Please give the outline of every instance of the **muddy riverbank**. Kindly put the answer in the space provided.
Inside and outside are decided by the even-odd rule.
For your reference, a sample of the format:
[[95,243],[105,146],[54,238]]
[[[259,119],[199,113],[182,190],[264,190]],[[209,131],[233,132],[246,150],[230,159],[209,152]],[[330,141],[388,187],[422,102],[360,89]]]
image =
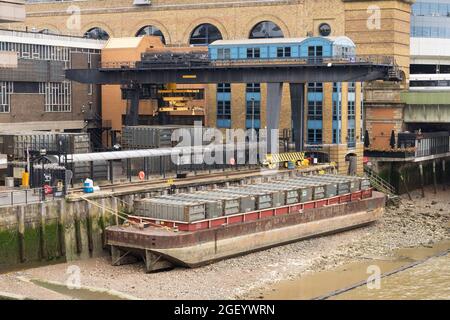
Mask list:
[[299,242],[244,256],[219,262],[215,264],[192,270],[179,268],[166,272],[154,274],[145,274],[143,264],[137,264],[118,267],[111,267],[109,257],[103,257],[68,263],[36,268],[0,275],[0,293],[16,294],[38,299],[76,299],[77,297],[66,292],[57,292],[34,282],[24,282],[24,279],[36,279],[65,284],[73,274],[69,270],[79,270],[80,282],[82,286],[113,290],[131,297],[146,299],[214,299],[261,298],[280,281],[296,279],[303,276],[325,270],[331,270],[350,263],[356,263],[379,257],[393,257],[397,248],[428,247],[449,238],[450,204],[450,191],[440,191],[435,196],[429,188],[426,199],[422,199],[419,192],[413,192],[413,201],[404,199],[398,208],[388,208],[383,218],[377,223],[367,227],[338,234]]

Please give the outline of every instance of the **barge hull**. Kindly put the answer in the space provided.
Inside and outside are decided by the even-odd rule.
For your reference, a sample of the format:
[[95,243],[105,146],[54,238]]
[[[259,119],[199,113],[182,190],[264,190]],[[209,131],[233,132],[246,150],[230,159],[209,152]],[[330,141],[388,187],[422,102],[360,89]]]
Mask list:
[[385,195],[373,191],[373,197],[352,202],[308,209],[299,212],[231,225],[194,232],[177,233],[169,232],[164,233],[157,230],[139,230],[135,228],[110,227],[107,231],[108,244],[113,247],[113,264],[118,265],[126,263],[126,259],[120,259],[125,255],[139,255],[145,259],[147,272],[152,272],[176,266],[196,267],[220,260],[245,254],[313,237],[340,232],[372,223],[381,218],[384,211]]

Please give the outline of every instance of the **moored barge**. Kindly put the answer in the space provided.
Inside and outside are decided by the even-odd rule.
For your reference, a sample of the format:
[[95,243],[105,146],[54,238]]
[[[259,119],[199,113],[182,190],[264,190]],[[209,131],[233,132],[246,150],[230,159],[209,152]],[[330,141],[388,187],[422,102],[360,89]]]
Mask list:
[[339,232],[373,223],[382,216],[385,204],[385,195],[373,190],[367,180],[353,177],[331,176],[315,176],[314,178],[298,177],[292,179],[214,190],[210,192],[204,191],[140,200],[135,203],[135,216],[129,216],[129,224],[110,227],[106,229],[107,243],[112,247],[112,261],[114,265],[126,264],[138,258],[144,259],[147,273],[178,266],[196,267],[224,259],[312,237]]

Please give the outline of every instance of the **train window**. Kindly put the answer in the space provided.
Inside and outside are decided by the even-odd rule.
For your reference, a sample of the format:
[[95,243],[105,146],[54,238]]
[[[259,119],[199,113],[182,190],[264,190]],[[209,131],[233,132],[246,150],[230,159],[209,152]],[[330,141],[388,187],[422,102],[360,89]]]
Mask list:
[[262,21],[253,27],[250,33],[249,37],[250,39],[267,38],[282,38],[285,36],[284,35],[280,27],[274,23],[270,21]]
[[202,24],[198,26],[192,31],[190,39],[190,43],[191,45],[202,46],[206,46],[217,40],[221,40],[223,39],[221,34],[218,28],[211,24],[205,23],[207,24]]
[[291,57],[291,48],[289,47],[278,47],[277,50],[277,56],[278,58],[287,57]]
[[137,34],[136,32],[136,37],[145,36],[147,35],[152,36],[158,36],[161,40],[163,44],[166,44],[165,38],[162,32],[159,28],[156,27],[151,25],[147,25],[138,30]]
[[219,48],[218,51],[218,59],[231,59],[231,52],[230,48]]
[[251,59],[256,58],[260,58],[260,48],[247,48],[247,58]]
[[326,37],[330,35],[331,33],[331,26],[327,23],[321,23],[319,27],[319,34],[324,37]]

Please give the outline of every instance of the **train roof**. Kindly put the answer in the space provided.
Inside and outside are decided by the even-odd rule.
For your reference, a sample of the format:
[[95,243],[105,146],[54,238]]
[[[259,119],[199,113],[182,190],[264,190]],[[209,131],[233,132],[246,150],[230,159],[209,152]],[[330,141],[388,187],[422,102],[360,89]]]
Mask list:
[[314,37],[292,38],[270,38],[252,39],[230,40],[218,40],[210,44],[209,46],[218,46],[241,45],[255,45],[278,44],[298,44],[308,40],[321,40],[325,39],[335,44],[339,44],[345,46],[349,46],[356,47],[353,41],[349,38],[345,36],[340,36],[338,37]]

